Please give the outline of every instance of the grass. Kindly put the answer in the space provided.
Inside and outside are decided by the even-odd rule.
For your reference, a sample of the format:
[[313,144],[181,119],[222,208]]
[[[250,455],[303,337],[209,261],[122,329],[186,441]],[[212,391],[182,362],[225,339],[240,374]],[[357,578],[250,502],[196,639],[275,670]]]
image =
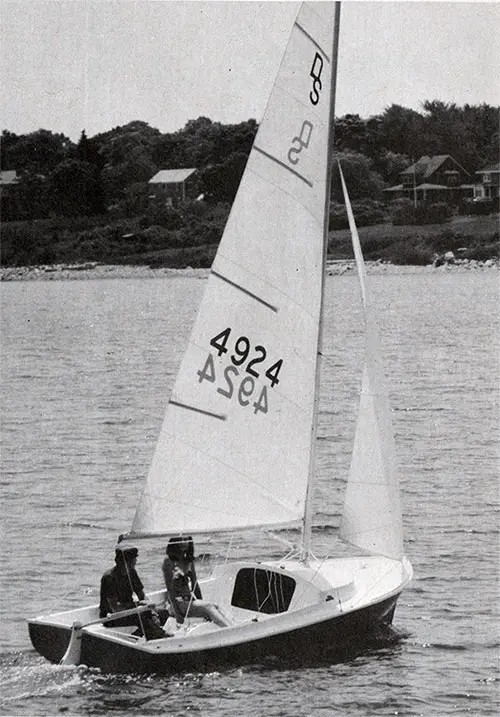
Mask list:
[[[358,228],[359,235],[365,258],[373,260],[380,259],[396,263],[421,264],[432,263],[435,256],[462,248],[466,250],[462,255],[466,258],[476,258],[473,254],[480,253],[482,258],[499,258],[499,214],[487,216],[455,216],[445,224],[396,226],[388,223]],[[329,232],[329,259],[349,259],[353,258],[350,234],[348,228]]]
[[[2,227],[2,266],[34,266],[44,264],[76,263],[94,261],[106,264],[126,264],[178,268],[211,266],[226,217],[210,217],[188,222],[180,229],[170,229],[160,226],[144,226],[144,219],[137,217],[119,220],[108,217],[42,220],[29,222],[6,222]],[[444,224],[413,226],[396,226],[388,223],[361,227],[359,233],[364,255],[367,260],[381,260],[399,264],[425,265],[431,263],[446,252],[461,249],[460,256],[467,259],[499,259],[499,215],[484,216],[456,216]],[[328,255],[330,259],[353,259],[349,229],[330,231]]]

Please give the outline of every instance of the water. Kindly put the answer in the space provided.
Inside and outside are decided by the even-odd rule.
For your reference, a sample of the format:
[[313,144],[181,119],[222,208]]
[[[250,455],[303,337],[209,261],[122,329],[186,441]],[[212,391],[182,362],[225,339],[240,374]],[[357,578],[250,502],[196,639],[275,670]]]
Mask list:
[[[8,283],[2,286],[2,427],[1,654],[1,715],[125,715],[282,716],[471,715],[481,717],[499,714],[498,551],[498,467],[499,375],[498,274],[494,272],[417,272],[370,277],[386,356],[404,497],[406,548],[415,569],[415,580],[399,601],[395,619],[396,639],[346,663],[289,670],[274,664],[171,677],[106,676],[86,668],[63,668],[47,663],[32,650],[26,627],[27,617],[97,601],[99,576],[111,563],[116,535],[129,527],[160,426],[164,407],[205,281],[193,278]],[[338,520],[353,431],[362,347],[357,283],[351,275],[328,278],[324,369],[319,436],[316,553],[330,547]],[[158,585],[160,558],[157,544],[142,547],[139,570],[147,587]],[[232,544],[233,557],[250,556],[260,549],[280,552],[281,547],[261,548],[260,536]],[[198,549],[216,556],[222,545],[198,543]],[[341,478],[332,486],[328,476],[333,473]]]

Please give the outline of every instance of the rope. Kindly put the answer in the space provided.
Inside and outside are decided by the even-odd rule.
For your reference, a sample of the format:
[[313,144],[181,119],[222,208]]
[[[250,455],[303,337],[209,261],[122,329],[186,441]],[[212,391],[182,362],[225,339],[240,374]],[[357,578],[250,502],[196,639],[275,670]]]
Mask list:
[[[132,594],[134,593],[134,587],[132,583],[131,574],[129,568],[128,562],[123,557],[126,570],[127,577],[128,579]],[[141,631],[142,630],[144,637],[146,637],[146,633],[144,624],[143,619],[141,613],[138,613],[138,618],[140,626]]]

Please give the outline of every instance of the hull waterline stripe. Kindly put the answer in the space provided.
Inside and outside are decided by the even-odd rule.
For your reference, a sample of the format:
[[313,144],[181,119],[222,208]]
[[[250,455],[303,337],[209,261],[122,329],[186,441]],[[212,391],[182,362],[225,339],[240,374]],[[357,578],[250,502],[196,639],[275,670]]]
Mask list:
[[255,294],[249,291],[240,285],[212,269],[210,273],[218,278],[244,293],[257,301],[276,313],[278,312],[278,308],[269,303]]
[[313,183],[302,175],[283,162],[272,155],[261,149],[258,146],[254,145],[253,149],[260,153],[269,159],[276,163],[290,172],[296,176],[309,186],[312,188],[313,187]]
[[297,22],[295,22],[295,26],[306,36],[321,53],[324,57],[328,63],[330,63],[330,59],[328,56],[321,47],[307,31]]
[[218,414],[201,409],[194,406],[189,406],[191,405],[181,403],[174,400],[170,400],[169,403],[172,405],[192,411],[216,418],[220,420],[227,420],[227,415],[223,414]]

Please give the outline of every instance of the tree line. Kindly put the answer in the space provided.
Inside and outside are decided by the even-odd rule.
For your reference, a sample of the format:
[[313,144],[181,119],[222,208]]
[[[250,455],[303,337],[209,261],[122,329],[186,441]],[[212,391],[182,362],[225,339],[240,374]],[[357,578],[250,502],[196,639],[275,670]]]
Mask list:
[[[258,127],[254,118],[231,126],[202,117],[187,122],[184,128],[172,133],[163,133],[142,121],[134,121],[89,138],[84,129],[78,142],[74,143],[63,134],[44,129],[20,136],[5,129],[1,143],[1,165],[4,170],[16,170],[20,180],[17,189],[18,203],[3,208],[3,220],[102,215],[111,210],[116,215],[137,216],[147,211],[148,199],[147,182],[159,169],[197,167],[198,190],[209,204],[232,203]],[[434,100],[424,102],[420,112],[393,104],[378,115],[363,120],[359,115],[349,114],[337,119],[335,127],[335,152],[341,155],[352,199],[378,199],[382,188],[398,182],[400,172],[423,155],[450,154],[473,176],[475,171],[497,159],[499,137],[498,108],[486,104],[458,106]],[[334,181],[334,198],[340,199],[339,188]]]
[[[1,145],[2,170],[16,170],[20,180],[12,193],[2,191],[2,240],[0,247],[2,266],[18,266],[89,262],[139,264],[176,267],[211,265],[258,127],[254,119],[228,126],[201,116],[174,133],[163,133],[141,121],[134,121],[89,138],[84,130],[77,142],[45,129],[21,136],[4,130]],[[341,161],[359,227],[370,227],[371,242],[379,228],[384,236],[365,248],[369,257],[401,263],[428,263],[445,246],[469,247],[465,258],[483,259],[498,255],[498,235],[494,217],[484,217],[485,222],[468,236],[439,227],[447,220],[451,208],[441,203],[422,207],[423,214],[418,218],[410,200],[379,201],[383,187],[399,183],[399,173],[424,154],[450,154],[471,174],[497,159],[498,131],[498,109],[487,105],[458,107],[435,101],[424,104],[422,113],[392,105],[380,115],[364,120],[357,115],[346,115],[336,120],[334,152]],[[197,168],[195,192],[204,196],[204,202],[188,201],[174,208],[150,201],[148,181],[159,169]],[[330,237],[329,254],[342,259],[348,248],[342,232],[347,220],[338,178],[334,173],[329,218]],[[414,224],[436,225],[422,245],[418,243],[422,228],[408,226]]]

